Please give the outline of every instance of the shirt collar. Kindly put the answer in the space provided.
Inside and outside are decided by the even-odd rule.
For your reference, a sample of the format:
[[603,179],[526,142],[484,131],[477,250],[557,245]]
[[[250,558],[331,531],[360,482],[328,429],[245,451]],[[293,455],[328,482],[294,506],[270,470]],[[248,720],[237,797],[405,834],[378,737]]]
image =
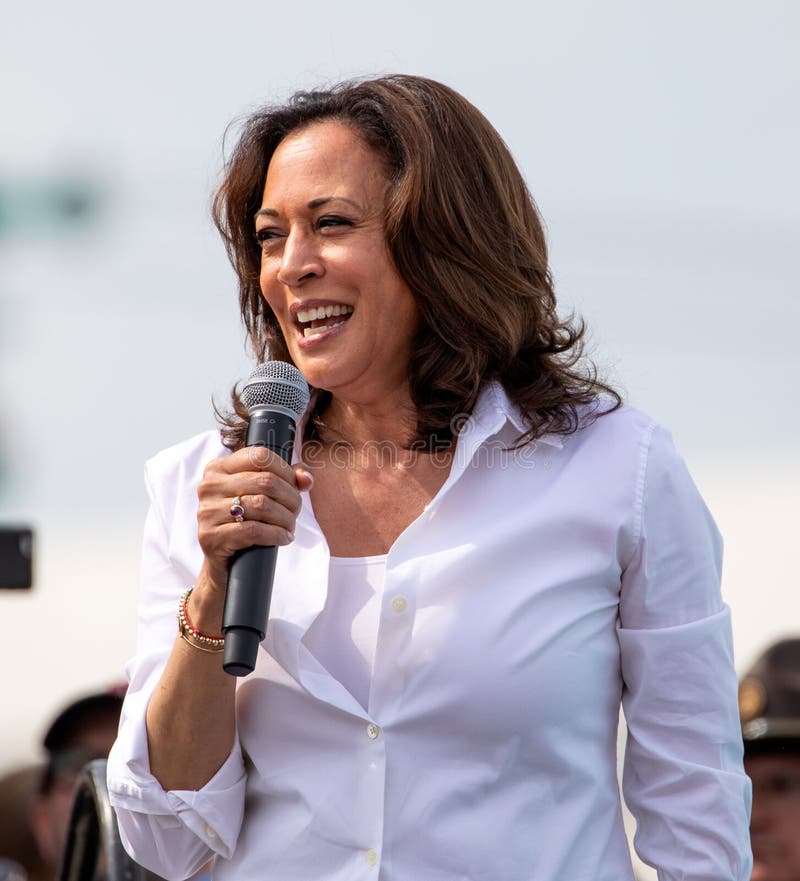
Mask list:
[[[506,421],[510,421],[520,434],[525,433],[529,428],[519,407],[511,401],[501,383],[493,380],[483,385],[471,417],[487,431],[487,436],[500,430]],[[293,462],[302,461],[302,446],[306,423],[313,408],[314,396],[297,427]],[[545,434],[535,440],[560,449],[564,447],[562,438],[554,434]]]
[[[501,383],[492,381],[485,384],[480,393],[472,415],[474,419],[486,429],[492,429],[493,433],[500,430],[505,421],[510,421],[520,434],[526,432],[529,428],[519,407],[511,401]],[[546,434],[536,439],[537,443],[545,443],[559,449],[563,447],[563,442],[560,436],[553,434]]]

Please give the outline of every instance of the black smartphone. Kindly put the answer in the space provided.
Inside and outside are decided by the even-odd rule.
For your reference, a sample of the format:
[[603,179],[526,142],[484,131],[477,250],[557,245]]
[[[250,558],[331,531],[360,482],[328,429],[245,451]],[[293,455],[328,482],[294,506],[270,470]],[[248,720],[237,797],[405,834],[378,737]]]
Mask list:
[[32,566],[33,532],[29,527],[8,527],[0,526],[0,589],[30,589],[32,585]]

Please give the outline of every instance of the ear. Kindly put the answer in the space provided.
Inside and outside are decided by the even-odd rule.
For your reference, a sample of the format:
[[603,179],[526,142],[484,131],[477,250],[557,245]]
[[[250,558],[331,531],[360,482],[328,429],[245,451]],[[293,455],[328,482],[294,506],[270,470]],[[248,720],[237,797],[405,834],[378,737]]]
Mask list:
[[31,827],[41,858],[50,865],[57,865],[60,857],[57,827],[52,809],[52,801],[50,795],[38,795],[31,806],[30,819]]

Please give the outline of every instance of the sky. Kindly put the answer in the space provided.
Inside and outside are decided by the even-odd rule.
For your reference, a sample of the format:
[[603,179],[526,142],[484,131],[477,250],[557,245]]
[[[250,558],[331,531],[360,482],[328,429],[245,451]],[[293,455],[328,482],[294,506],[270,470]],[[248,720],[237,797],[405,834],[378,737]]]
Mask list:
[[[800,629],[797,544],[800,420],[797,396],[799,299],[794,259],[798,249],[800,124],[798,120],[800,6],[787,0],[645,3],[626,0],[515,3],[371,2],[286,4],[183,2],[120,5],[92,1],[10,4],[0,36],[0,75],[5,86],[0,144],[0,189],[14,216],[0,225],[0,523],[32,523],[36,530],[36,587],[27,594],[0,593],[5,636],[0,657],[4,712],[12,705],[16,725],[0,729],[0,766],[35,756],[43,726],[62,700],[120,678],[134,641],[138,548],[146,505],[141,477],[143,461],[157,450],[213,426],[212,397],[224,403],[230,386],[250,371],[237,312],[235,281],[209,217],[208,205],[223,162],[225,129],[252,109],[305,88],[357,75],[400,72],[432,76],[458,89],[484,112],[507,140],[546,221],[553,271],[562,311],[579,310],[589,322],[593,358],[629,400],[670,428],[727,540],[723,592],[733,611],[737,666],[744,670],[768,641]],[[88,212],[71,223],[32,198],[60,181],[89,194]]]

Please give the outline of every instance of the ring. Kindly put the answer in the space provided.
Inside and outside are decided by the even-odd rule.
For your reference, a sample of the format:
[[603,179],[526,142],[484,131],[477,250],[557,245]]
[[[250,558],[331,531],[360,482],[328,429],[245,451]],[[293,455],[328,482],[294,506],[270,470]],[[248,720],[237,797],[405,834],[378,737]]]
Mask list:
[[244,521],[246,512],[240,498],[238,496],[234,498],[229,510],[230,515],[234,518],[235,521],[240,523]]

